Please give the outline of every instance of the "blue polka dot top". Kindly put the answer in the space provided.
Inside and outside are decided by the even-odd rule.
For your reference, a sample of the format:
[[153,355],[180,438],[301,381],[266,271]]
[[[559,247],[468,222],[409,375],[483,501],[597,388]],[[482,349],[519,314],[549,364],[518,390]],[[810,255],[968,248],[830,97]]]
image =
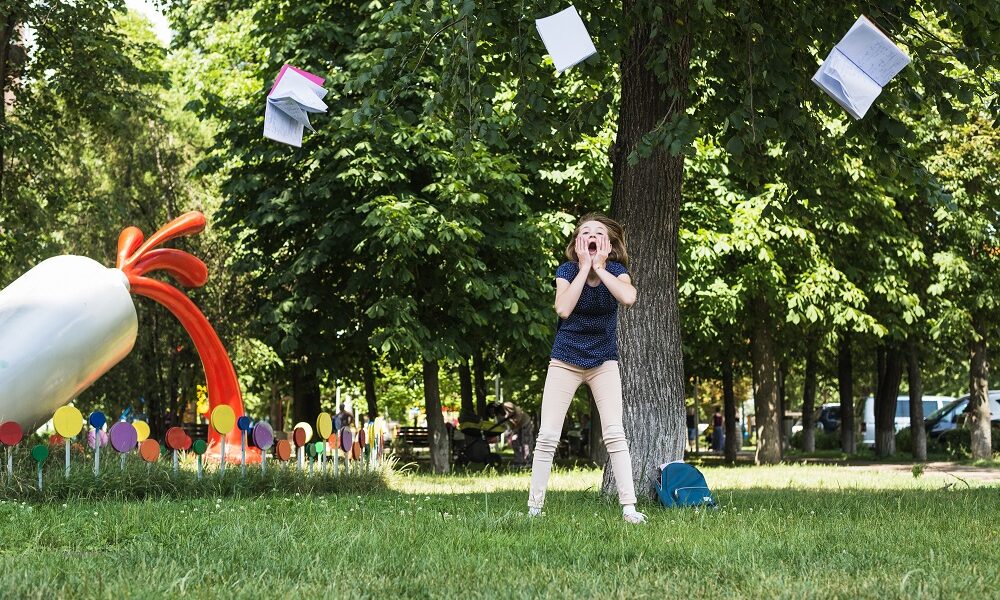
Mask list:
[[[585,284],[575,308],[568,318],[560,319],[550,357],[565,362],[587,369],[596,367],[609,360],[618,360],[617,335],[617,318],[618,302],[602,281],[596,288]],[[572,282],[579,272],[579,265],[574,262],[565,262],[556,270],[556,277]],[[626,267],[619,262],[607,261],[606,270],[616,277],[628,272]]]

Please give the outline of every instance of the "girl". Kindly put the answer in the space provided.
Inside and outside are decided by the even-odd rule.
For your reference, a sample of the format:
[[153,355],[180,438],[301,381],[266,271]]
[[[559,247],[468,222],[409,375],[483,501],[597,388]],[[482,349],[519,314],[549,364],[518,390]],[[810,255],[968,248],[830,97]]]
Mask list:
[[583,216],[565,253],[569,261],[557,268],[555,309],[560,318],[544,388],[541,411],[541,423],[535,448],[528,505],[530,516],[540,515],[543,505],[554,453],[558,444],[567,409],[579,385],[584,382],[590,387],[600,414],[602,434],[609,456],[625,521],[632,523],[643,523],[646,516],[636,511],[631,459],[622,423],[622,386],[618,363],[617,338],[617,309],[619,303],[629,307],[636,301],[636,291],[627,272],[628,259],[623,230],[620,224],[602,214],[595,213]]

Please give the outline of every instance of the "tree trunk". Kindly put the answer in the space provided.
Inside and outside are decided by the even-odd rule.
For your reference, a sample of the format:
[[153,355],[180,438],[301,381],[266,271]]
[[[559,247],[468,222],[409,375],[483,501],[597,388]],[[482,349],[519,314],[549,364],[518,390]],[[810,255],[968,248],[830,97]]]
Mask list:
[[772,317],[766,299],[757,295],[752,301],[753,323],[752,327],[751,356],[753,367],[754,402],[757,431],[757,445],[755,459],[755,464],[778,464],[782,458],[777,390]]
[[806,340],[808,346],[806,355],[805,374],[803,393],[802,423],[803,427],[803,451],[810,453],[815,452],[815,424],[813,420],[817,385],[817,352],[815,340],[811,337]]
[[788,368],[786,363],[783,359],[778,365],[776,382],[777,382],[779,435],[782,454],[789,448],[789,432],[786,431],[786,390],[785,381]]
[[925,462],[927,458],[927,448],[922,399],[922,384],[917,347],[914,341],[910,340],[908,347],[908,382],[909,394],[910,426],[912,445],[912,455],[915,461]]
[[878,457],[883,458],[889,456],[895,452],[895,420],[897,400],[902,373],[902,358],[900,350],[895,347],[887,347],[882,355],[881,362],[884,366],[879,375],[879,386],[876,393],[875,402],[875,450]]
[[487,389],[482,354],[478,351],[473,354],[474,389],[475,390],[477,413],[480,418],[486,418],[487,393]]
[[460,415],[464,418],[476,414],[476,408],[473,399],[473,395],[472,376],[467,359],[463,358],[459,362],[458,367],[458,371],[460,387],[461,407]]
[[988,350],[985,319],[979,314],[973,317],[974,334],[975,338],[971,346],[970,375],[969,426],[971,430],[971,443],[972,459],[977,460],[989,460],[992,455],[991,424],[991,412],[988,397],[988,379],[989,375],[988,360]]
[[423,382],[430,446],[431,464],[434,473],[439,474],[448,473],[450,469],[450,452],[448,435],[443,418],[439,384],[439,366],[437,361],[423,360]]
[[838,350],[838,388],[840,404],[840,413],[841,443],[842,451],[850,455],[856,454],[856,445],[853,388],[853,372],[850,336],[845,332],[841,337]]
[[734,380],[732,358],[726,357],[723,362],[722,374],[723,386],[724,413],[725,431],[724,460],[730,464],[735,463],[738,452],[742,444],[742,437],[737,430],[736,417],[736,402],[734,388]]
[[368,415],[373,421],[378,415],[374,357],[370,356],[363,366],[363,374]]
[[[659,464],[682,458],[685,443],[684,381],[677,279],[677,245],[684,157],[670,155],[662,147],[630,164],[629,158],[645,135],[676,116],[683,115],[686,108],[691,41],[686,10],[663,5],[658,25],[671,34],[659,62],[654,68],[663,74],[658,76],[644,53],[650,43],[652,7],[635,0],[623,0],[623,15],[637,15],[628,32],[621,59],[621,96],[616,140],[612,149],[613,183],[611,213],[623,225],[628,240],[632,277],[638,287],[638,301],[631,308],[620,310],[619,337],[624,403],[624,427],[630,448],[637,497],[654,498]],[[605,469],[602,492],[608,496],[616,492],[610,467]]]
[[603,441],[600,416],[595,400],[589,386],[585,386],[587,391],[590,413],[590,422],[588,436],[588,451],[590,461],[602,468],[606,466],[609,456]]
[[303,422],[313,425],[321,410],[319,382],[315,368],[310,365],[308,361],[303,359],[295,362],[292,368],[292,386],[293,404],[292,408],[293,420],[293,428],[296,423]]
[[[14,31],[16,24],[16,17],[13,13],[6,16],[0,26],[0,131],[6,131],[7,87],[10,76],[8,67],[11,47],[13,43]],[[5,144],[4,140],[6,136],[0,136],[0,207],[4,206]]]
[[285,429],[283,408],[282,396],[277,382],[271,382],[270,387],[270,406],[269,415],[270,423],[275,431],[282,431]]

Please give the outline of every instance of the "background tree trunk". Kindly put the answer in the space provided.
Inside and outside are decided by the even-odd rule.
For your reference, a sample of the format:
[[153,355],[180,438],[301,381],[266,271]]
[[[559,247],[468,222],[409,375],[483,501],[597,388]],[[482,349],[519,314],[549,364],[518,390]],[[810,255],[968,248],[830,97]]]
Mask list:
[[927,458],[926,432],[924,422],[924,413],[922,401],[922,385],[917,347],[914,341],[910,340],[908,347],[908,378],[911,438],[912,442],[912,455],[915,461],[925,462]]
[[722,372],[725,431],[724,461],[730,464],[735,463],[738,452],[742,445],[742,437],[737,429],[736,416],[736,402],[734,388],[733,362],[730,357],[726,357],[723,362]]
[[981,315],[974,315],[973,322],[975,341],[971,344],[970,375],[969,426],[971,430],[971,443],[972,459],[977,460],[989,460],[992,455],[991,424],[991,413],[988,396],[988,381],[989,373],[986,322]]
[[272,381],[270,385],[270,404],[269,415],[270,423],[275,431],[282,431],[285,429],[282,396],[277,382]]
[[753,300],[752,312],[753,316],[751,351],[753,370],[754,401],[757,431],[757,445],[755,459],[755,464],[776,464],[781,461],[782,453],[781,446],[775,359],[774,355],[773,322],[766,299],[758,295]]
[[[365,363],[363,367],[363,373],[366,401],[368,413],[372,419],[378,416],[377,396],[376,389],[375,366],[374,357],[370,357]],[[339,407],[336,408],[339,412]]]
[[439,366],[437,361],[423,360],[423,383],[430,444],[431,463],[433,472],[439,474],[448,473],[450,469],[450,451],[448,435],[444,422],[440,398],[439,375]]
[[840,413],[841,443],[842,451],[850,455],[856,454],[855,418],[854,411],[852,354],[849,334],[845,332],[841,337],[838,350],[838,389],[840,404]]
[[476,407],[473,400],[473,394],[472,377],[467,358],[462,358],[458,364],[458,375],[460,386],[461,409],[460,413],[462,417],[469,416],[476,414]]
[[807,341],[808,346],[806,355],[805,374],[803,393],[802,423],[803,427],[803,452],[815,452],[815,437],[816,433],[813,415],[815,408],[815,403],[817,384],[817,350],[815,341],[811,336]]
[[485,418],[487,399],[487,389],[484,370],[483,359],[481,353],[477,351],[473,355],[474,386],[476,399],[477,413],[480,418]]
[[[654,498],[659,464],[682,458],[685,443],[684,384],[677,278],[677,245],[684,157],[670,155],[660,147],[630,166],[628,158],[646,134],[686,109],[691,40],[685,8],[677,9],[663,4],[659,25],[674,37],[662,54],[663,81],[647,64],[643,53],[650,43],[652,7],[637,0],[623,0],[623,15],[636,15],[621,54],[621,97],[616,141],[612,149],[613,182],[612,215],[624,225],[631,261],[630,270],[639,292],[635,306],[620,311],[619,336],[624,402],[624,427],[630,447],[637,497]],[[602,492],[610,495],[616,492],[610,467],[605,469]]]
[[893,346],[886,348],[882,355],[880,362],[884,365],[878,378],[879,384],[875,399],[875,450],[878,457],[887,457],[895,452],[895,421],[897,400],[902,373],[902,359],[900,350]]
[[[778,402],[778,416],[780,445],[782,454],[788,449],[790,432],[786,431],[786,402],[787,401],[785,380],[788,369],[787,363],[783,358],[778,364],[777,374],[776,375]],[[772,350],[775,345],[772,344]]]
[[[10,76],[8,66],[11,47],[13,43],[14,32],[16,25],[16,17],[13,13],[5,16],[0,24],[0,131],[4,130],[6,126],[7,92]],[[0,206],[3,206],[4,192],[5,157],[5,147],[4,136],[0,136]]]
[[293,403],[292,409],[293,423],[305,422],[313,425],[321,410],[320,401],[320,389],[316,370],[307,360],[303,359],[295,362],[292,368],[292,381]]

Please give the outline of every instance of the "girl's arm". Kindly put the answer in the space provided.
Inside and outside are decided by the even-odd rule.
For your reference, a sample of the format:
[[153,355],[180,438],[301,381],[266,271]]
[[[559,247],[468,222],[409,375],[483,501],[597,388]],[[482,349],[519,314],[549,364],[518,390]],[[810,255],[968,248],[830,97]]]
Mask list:
[[624,306],[630,306],[635,303],[637,296],[636,288],[632,285],[630,277],[626,272],[617,277],[605,270],[606,262],[611,250],[611,246],[610,242],[605,238],[599,246],[598,252],[594,262],[593,269],[598,276],[615,298]]
[[591,258],[582,238],[578,237],[576,241],[576,250],[579,268],[577,275],[572,282],[560,278],[556,279],[557,290],[554,307],[560,318],[565,319],[571,315],[578,302],[592,266]]

